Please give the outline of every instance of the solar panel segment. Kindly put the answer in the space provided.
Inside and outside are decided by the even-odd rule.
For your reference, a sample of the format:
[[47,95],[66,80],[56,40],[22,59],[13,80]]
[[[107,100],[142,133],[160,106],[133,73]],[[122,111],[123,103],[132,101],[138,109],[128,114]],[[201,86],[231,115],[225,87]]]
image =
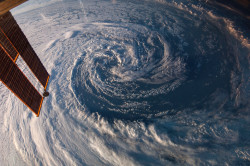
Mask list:
[[4,34],[23,59],[40,82],[46,89],[47,82],[49,77],[49,75],[42,63],[29,43],[26,37],[20,28],[10,12],[6,13],[0,17],[0,29]]
[[45,93],[43,94],[48,94],[46,90],[49,79],[50,76],[33,49],[12,15],[9,10],[28,0],[0,0],[0,79],[8,88],[11,91],[28,107],[38,116],[39,116],[42,104],[44,98],[32,84],[31,82],[17,65],[16,62],[19,56],[20,55],[34,75],[44,88]]
[[30,82],[27,78],[22,72],[3,48],[1,44],[0,46],[0,79],[22,102],[27,106],[38,116],[39,116],[40,111],[43,100],[43,98]]
[[6,37],[4,33],[0,30],[0,43],[8,53],[14,61],[16,60],[18,56],[18,52],[16,50],[10,42]]

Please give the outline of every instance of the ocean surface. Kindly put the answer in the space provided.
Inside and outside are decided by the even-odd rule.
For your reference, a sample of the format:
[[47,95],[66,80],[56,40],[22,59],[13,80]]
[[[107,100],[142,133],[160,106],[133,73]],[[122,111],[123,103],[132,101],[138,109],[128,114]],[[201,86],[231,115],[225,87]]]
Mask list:
[[[108,1],[94,0],[72,0],[68,1],[52,0],[32,0],[11,11],[51,76],[48,86],[49,96],[44,101],[39,119],[0,83],[1,132],[0,142],[0,162],[6,165],[76,165],[211,165],[250,165],[250,85],[249,81],[250,33],[249,15],[243,10],[214,1],[178,0],[112,0]],[[21,58],[17,63],[24,72],[30,73]],[[27,74],[30,79],[35,82],[31,74]],[[37,82],[36,87],[42,89]]]

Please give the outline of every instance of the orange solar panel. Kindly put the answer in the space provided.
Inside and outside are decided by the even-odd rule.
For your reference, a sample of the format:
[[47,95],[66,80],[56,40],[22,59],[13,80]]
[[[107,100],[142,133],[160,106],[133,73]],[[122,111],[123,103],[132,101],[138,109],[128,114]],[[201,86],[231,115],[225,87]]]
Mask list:
[[0,79],[17,97],[26,105],[38,116],[39,116],[40,111],[43,100],[43,98],[26,77],[23,73],[18,67],[13,60],[4,49],[2,45],[0,45]]
[[[10,42],[12,46],[16,51],[17,51],[29,67],[30,69],[34,74],[43,86],[46,88],[49,77],[49,75],[42,63],[29,43],[26,37],[20,28],[10,12],[8,12],[1,16],[0,17],[0,30],[3,35],[7,37],[5,38],[10,41],[6,43],[9,45],[3,45],[9,48],[5,50],[7,50],[10,48],[9,44]],[[12,58],[15,56],[15,53],[9,53]],[[13,49],[10,50],[13,51]]]
[[[42,96],[32,84],[28,78],[25,75],[19,68],[17,64],[15,63],[19,55],[20,55],[34,75],[44,88],[46,92],[47,84],[49,79],[49,75],[45,68],[38,57],[20,28],[10,12],[4,12],[4,14],[0,16],[0,80],[27,106],[38,116],[39,116],[43,100]],[[20,0],[21,2],[26,0]],[[17,2],[16,0],[12,2]]]

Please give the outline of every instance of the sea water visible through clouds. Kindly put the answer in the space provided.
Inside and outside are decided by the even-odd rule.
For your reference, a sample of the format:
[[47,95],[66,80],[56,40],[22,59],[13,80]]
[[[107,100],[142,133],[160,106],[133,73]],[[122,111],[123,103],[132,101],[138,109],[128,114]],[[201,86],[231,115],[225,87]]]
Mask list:
[[[6,109],[0,113],[3,118],[2,127],[2,133],[10,137],[9,146],[14,149],[17,160],[21,160],[28,165],[211,165],[250,165],[249,64],[250,45],[249,38],[249,17],[228,7],[203,1],[194,1],[140,0],[106,1],[77,0],[73,1],[30,1],[13,11],[14,16],[47,69],[51,76],[48,88],[50,95],[44,102],[39,119],[1,85],[1,109]],[[7,164],[14,162],[8,157],[4,157],[3,162]],[[10,148],[1,149],[3,157]],[[6,147],[2,142],[1,147]]]

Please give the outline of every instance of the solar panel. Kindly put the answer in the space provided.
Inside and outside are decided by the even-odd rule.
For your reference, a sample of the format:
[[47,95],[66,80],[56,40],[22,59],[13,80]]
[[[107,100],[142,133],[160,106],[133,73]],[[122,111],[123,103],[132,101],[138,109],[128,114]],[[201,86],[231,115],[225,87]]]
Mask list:
[[[31,71],[43,87],[46,92],[48,81],[50,76],[43,65],[35,52],[28,41],[26,37],[9,11],[3,12],[0,11],[0,80],[28,107],[38,116],[39,116],[43,100],[43,97],[33,85],[23,72],[16,63],[19,56],[20,55]],[[20,3],[26,0],[19,0],[7,1],[2,2],[0,0],[0,4],[4,3],[7,6],[1,6],[0,9],[7,7],[8,8],[17,5],[14,3]],[[32,75],[30,79],[34,82]]]
[[39,116],[40,111],[43,100],[43,98],[40,94],[34,87],[23,73],[18,67],[13,60],[4,49],[2,45],[0,45],[0,79],[17,97],[27,106],[38,116]]
[[[44,87],[46,88],[49,77],[49,75],[42,63],[29,43],[26,37],[20,28],[10,12],[6,13],[0,17],[0,30],[11,44],[20,55],[37,78]],[[11,57],[13,57],[15,53],[10,53]],[[7,46],[8,48],[11,46]]]

